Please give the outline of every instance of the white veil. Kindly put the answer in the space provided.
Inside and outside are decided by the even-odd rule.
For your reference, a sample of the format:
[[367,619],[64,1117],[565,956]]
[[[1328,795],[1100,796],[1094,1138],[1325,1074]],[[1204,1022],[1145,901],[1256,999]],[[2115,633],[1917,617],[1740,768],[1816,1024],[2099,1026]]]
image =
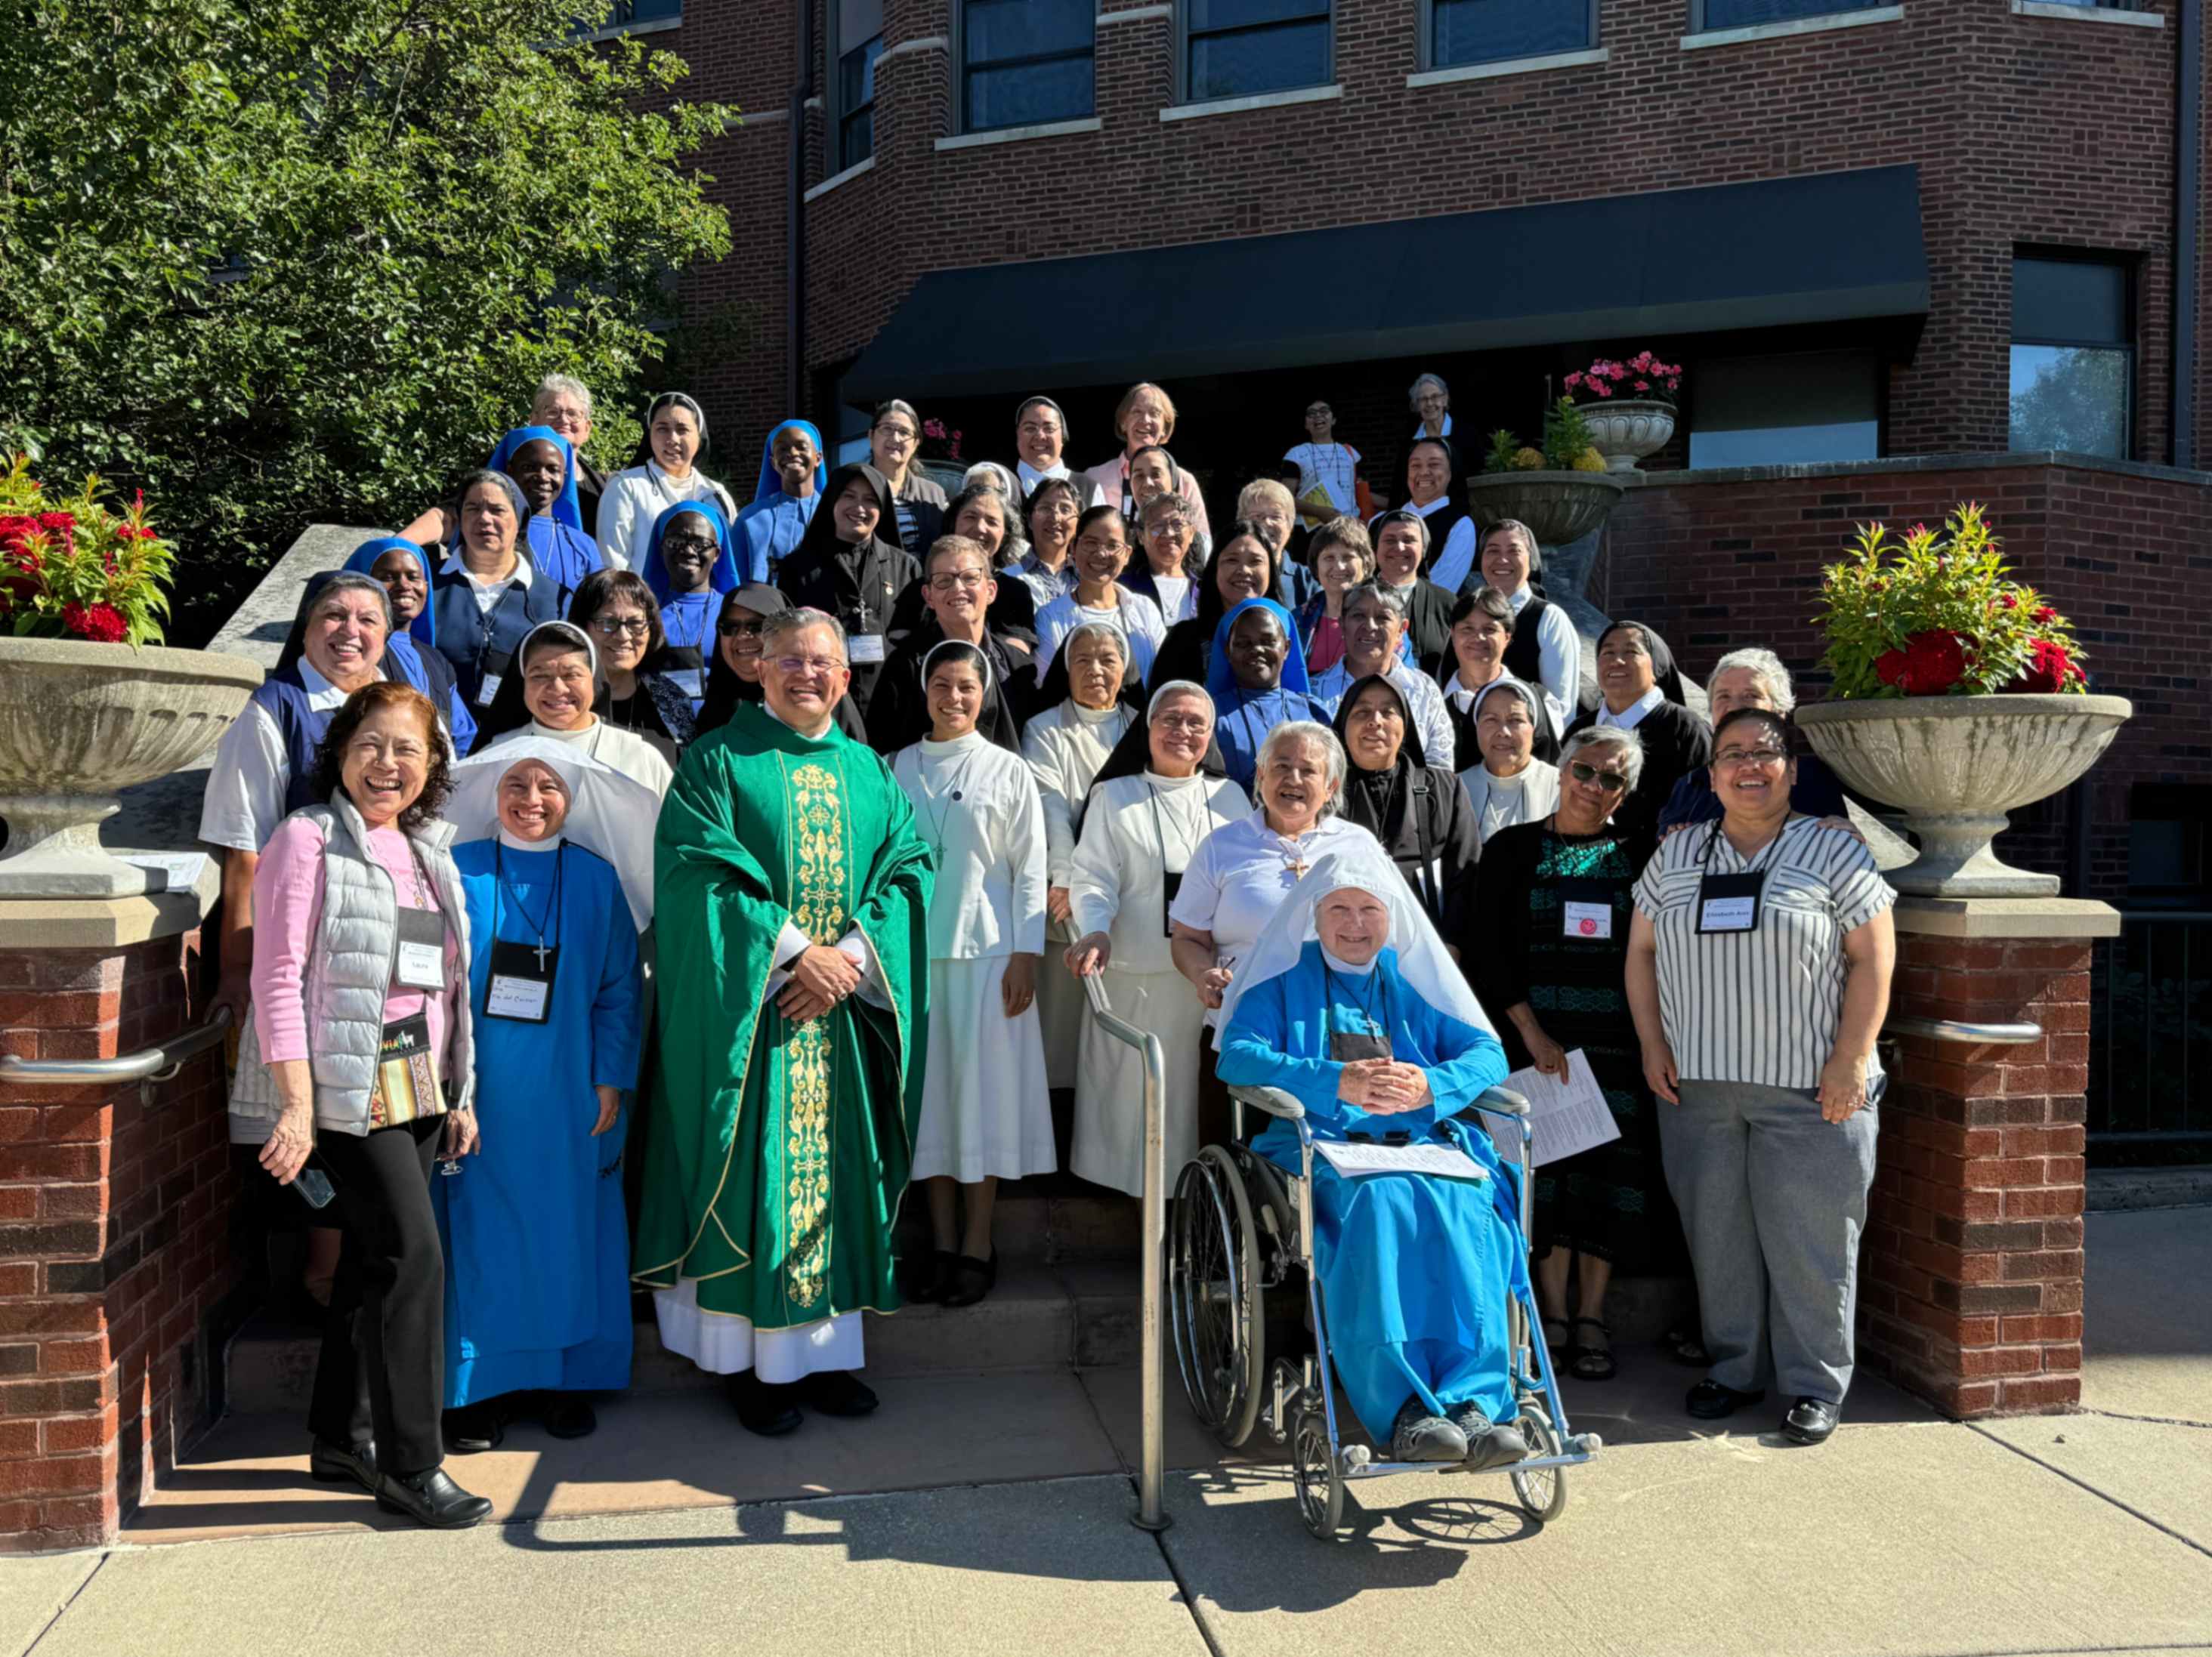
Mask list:
[[1322,901],[1333,892],[1355,887],[1383,902],[1390,917],[1385,947],[1396,952],[1398,973],[1407,987],[1439,1012],[1494,1035],[1493,1028],[1406,880],[1379,846],[1370,843],[1335,848],[1322,855],[1266,924],[1252,948],[1240,959],[1220,1011],[1219,1029],[1227,1031],[1243,992],[1295,968],[1307,943],[1316,941],[1315,915]]
[[489,838],[500,833],[497,792],[500,781],[515,765],[532,760],[544,764],[561,779],[569,795],[569,808],[559,836],[605,859],[617,873],[638,929],[641,931],[653,920],[654,840],[660,801],[650,786],[591,757],[574,745],[538,735],[512,736],[453,767],[453,791],[443,816],[456,827],[456,842]]

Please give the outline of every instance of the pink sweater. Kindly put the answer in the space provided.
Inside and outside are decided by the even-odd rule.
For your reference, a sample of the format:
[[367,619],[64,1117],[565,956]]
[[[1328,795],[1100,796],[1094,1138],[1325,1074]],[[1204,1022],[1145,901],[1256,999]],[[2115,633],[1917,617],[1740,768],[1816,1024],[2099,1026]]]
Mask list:
[[[313,821],[296,813],[283,822],[261,852],[253,884],[254,945],[251,980],[252,1002],[264,1063],[310,1058],[305,983],[307,963],[319,938],[323,889],[322,865],[326,837]],[[426,871],[418,877],[405,835],[389,825],[370,832],[367,846],[371,858],[391,875],[402,907],[438,909],[436,886]],[[448,997],[467,990],[456,981],[457,944],[449,924],[447,940],[447,988],[441,996],[393,986],[387,992],[383,1016],[387,1024],[427,1009],[431,1051],[444,1054]]]

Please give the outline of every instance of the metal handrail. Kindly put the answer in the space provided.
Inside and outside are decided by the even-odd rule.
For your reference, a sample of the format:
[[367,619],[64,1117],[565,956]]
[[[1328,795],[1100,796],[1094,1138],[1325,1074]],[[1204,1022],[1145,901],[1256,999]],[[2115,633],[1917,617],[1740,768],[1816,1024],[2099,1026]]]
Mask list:
[[0,1054],[0,1083],[34,1085],[70,1086],[159,1082],[170,1080],[186,1061],[220,1042],[232,1026],[233,1016],[228,1006],[217,1006],[207,1022],[166,1042],[126,1055],[95,1059],[29,1060]]
[[1164,1453],[1164,1387],[1162,1308],[1165,1221],[1164,1057],[1158,1038],[1113,1013],[1098,973],[1082,978],[1095,1023],[1105,1034],[1139,1052],[1145,1071],[1140,1325],[1140,1448],[1138,1508],[1132,1523],[1150,1532],[1164,1531],[1172,1521],[1163,1511]]
[[2045,1032],[2040,1025],[2033,1022],[1981,1023],[1899,1016],[1887,1020],[1883,1034],[1891,1037],[1909,1036],[1940,1041],[1981,1045],[2016,1045],[2041,1041]]

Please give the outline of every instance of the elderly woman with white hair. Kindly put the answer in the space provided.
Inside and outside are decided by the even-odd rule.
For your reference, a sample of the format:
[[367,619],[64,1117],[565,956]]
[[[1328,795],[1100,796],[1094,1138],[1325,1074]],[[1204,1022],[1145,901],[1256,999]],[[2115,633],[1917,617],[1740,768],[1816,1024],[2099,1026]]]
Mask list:
[[[1723,654],[1707,681],[1710,723],[1715,727],[1739,707],[1761,708],[1787,719],[1796,706],[1790,672],[1775,652],[1760,647],[1745,647]],[[1797,758],[1790,804],[1797,812],[1845,827],[1849,821],[1845,793],[1835,774],[1819,757],[1808,755]],[[1700,766],[1686,772],[1674,787],[1659,816],[1656,827],[1662,837],[1692,824],[1717,820],[1723,816],[1723,804],[1714,792],[1709,770]]]
[[[1115,408],[1115,431],[1124,445],[1122,452],[1081,476],[1096,491],[1093,504],[1103,503],[1120,508],[1132,490],[1131,469],[1137,457],[1148,447],[1165,445],[1172,439],[1178,415],[1173,400],[1163,388],[1148,381],[1131,386]],[[1189,507],[1196,530],[1202,535],[1211,535],[1204,499],[1194,478],[1187,473],[1178,473],[1176,487]]]
[[[1322,1158],[1313,1162],[1314,1250],[1327,1309],[1331,1365],[1360,1422],[1392,1460],[1460,1463],[1475,1472],[1522,1460],[1529,1448],[1515,1423],[1510,1305],[1527,1282],[1515,1193],[1486,1132],[1455,1118],[1507,1072],[1498,1041],[1436,933],[1385,859],[1356,848],[1326,855],[1281,904],[1257,942],[1225,1015],[1218,1071],[1228,1084],[1277,1088],[1295,1096],[1316,1141],[1377,1139],[1450,1149],[1464,1158],[1464,1178],[1393,1169],[1347,1177]],[[1294,1123],[1270,1121],[1252,1147],[1281,1168],[1301,1172],[1300,1139]]]

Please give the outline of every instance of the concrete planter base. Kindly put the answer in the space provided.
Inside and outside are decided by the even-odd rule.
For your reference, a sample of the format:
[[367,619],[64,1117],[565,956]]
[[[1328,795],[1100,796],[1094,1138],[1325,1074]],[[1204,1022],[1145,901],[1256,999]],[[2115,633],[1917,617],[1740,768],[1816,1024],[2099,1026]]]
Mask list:
[[2058,878],[2011,868],[1992,853],[1990,842],[2008,826],[2007,813],[2058,792],[2089,770],[2133,711],[2127,699],[2109,695],[1996,695],[1835,701],[1797,707],[1795,717],[1814,751],[1857,792],[1899,808],[1921,847],[1917,861],[1887,876],[1899,892],[1929,897],[2045,897],[2059,892]]
[[118,810],[118,791],[167,774],[210,749],[264,677],[259,666],[241,658],[192,651],[45,639],[0,639],[0,816],[9,827],[6,853],[0,856],[0,899],[134,896],[160,887],[160,878],[110,855],[100,843],[100,824]]
[[1601,526],[1627,488],[1617,476],[1607,472],[1531,470],[1486,473],[1466,479],[1470,510],[1483,527],[1510,518],[1527,525],[1541,546],[1555,546],[1575,541]]
[[1606,458],[1610,473],[1633,474],[1638,461],[1661,451],[1671,439],[1676,426],[1676,410],[1674,404],[1651,400],[1616,398],[1576,405],[1591,429],[1593,445]]

